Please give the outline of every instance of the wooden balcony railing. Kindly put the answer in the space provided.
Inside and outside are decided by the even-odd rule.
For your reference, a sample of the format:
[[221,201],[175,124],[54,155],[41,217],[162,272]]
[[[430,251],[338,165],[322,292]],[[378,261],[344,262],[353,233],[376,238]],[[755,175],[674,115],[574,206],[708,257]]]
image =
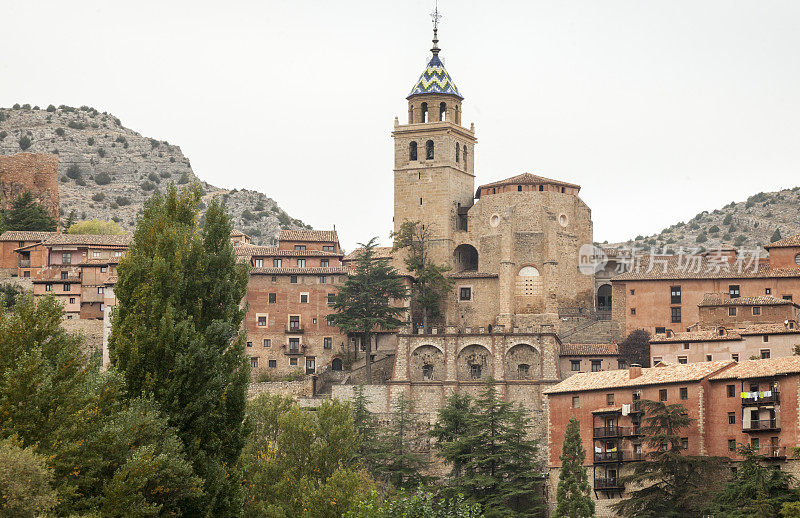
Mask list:
[[597,476],[594,480],[594,490],[603,490],[612,489],[616,490],[618,489],[622,489],[623,486],[620,482],[618,478],[597,478]]
[[753,420],[748,423],[743,423],[743,432],[764,431],[775,431],[780,429],[780,425],[777,419],[763,419],[761,420]]
[[299,325],[290,325],[285,327],[285,333],[290,334],[300,334],[304,333],[304,328]]
[[766,404],[780,404],[779,391],[772,391],[770,396],[766,396],[753,398],[741,398],[742,406],[752,406]]

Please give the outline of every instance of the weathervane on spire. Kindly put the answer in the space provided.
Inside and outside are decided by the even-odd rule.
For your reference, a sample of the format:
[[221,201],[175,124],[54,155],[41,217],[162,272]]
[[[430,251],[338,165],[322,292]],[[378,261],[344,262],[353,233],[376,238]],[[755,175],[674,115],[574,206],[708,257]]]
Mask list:
[[438,27],[439,21],[442,17],[438,10],[438,0],[435,0],[435,10],[429,14],[433,21],[433,47],[431,50],[434,56],[438,56],[440,50],[438,46]]

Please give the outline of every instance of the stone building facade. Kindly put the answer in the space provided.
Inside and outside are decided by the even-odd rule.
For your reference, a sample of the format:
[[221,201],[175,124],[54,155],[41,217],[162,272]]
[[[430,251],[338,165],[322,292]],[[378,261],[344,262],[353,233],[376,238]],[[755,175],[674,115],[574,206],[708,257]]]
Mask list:
[[58,161],[58,156],[49,154],[19,153],[14,155],[0,155],[0,209],[8,209],[17,197],[29,191],[38,203],[57,221],[59,220]]

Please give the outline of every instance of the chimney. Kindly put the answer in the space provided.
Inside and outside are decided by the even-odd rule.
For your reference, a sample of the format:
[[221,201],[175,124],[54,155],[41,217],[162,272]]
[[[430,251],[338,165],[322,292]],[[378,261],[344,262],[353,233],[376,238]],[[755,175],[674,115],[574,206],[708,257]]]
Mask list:
[[635,364],[635,363],[630,365],[629,370],[629,379],[633,379],[637,378],[642,375],[642,368],[640,364]]

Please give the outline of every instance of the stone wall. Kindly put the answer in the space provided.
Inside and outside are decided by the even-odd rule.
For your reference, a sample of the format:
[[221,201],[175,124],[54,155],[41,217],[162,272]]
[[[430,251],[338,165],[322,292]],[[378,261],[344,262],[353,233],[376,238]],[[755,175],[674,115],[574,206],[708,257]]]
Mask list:
[[298,398],[313,397],[313,385],[314,381],[312,376],[304,376],[302,379],[294,381],[256,382],[251,382],[248,388],[248,399],[252,399],[263,393],[268,393],[278,395],[288,396],[296,399]]
[[62,327],[70,332],[80,333],[83,337],[84,352],[91,353],[102,350],[104,341],[104,325],[103,320],[93,319],[82,319],[75,318],[71,319],[66,319],[62,320]]
[[55,219],[59,219],[58,155],[48,154],[19,153],[11,156],[0,156],[0,209],[8,209],[13,203],[16,198],[27,191],[31,193],[39,204]]

